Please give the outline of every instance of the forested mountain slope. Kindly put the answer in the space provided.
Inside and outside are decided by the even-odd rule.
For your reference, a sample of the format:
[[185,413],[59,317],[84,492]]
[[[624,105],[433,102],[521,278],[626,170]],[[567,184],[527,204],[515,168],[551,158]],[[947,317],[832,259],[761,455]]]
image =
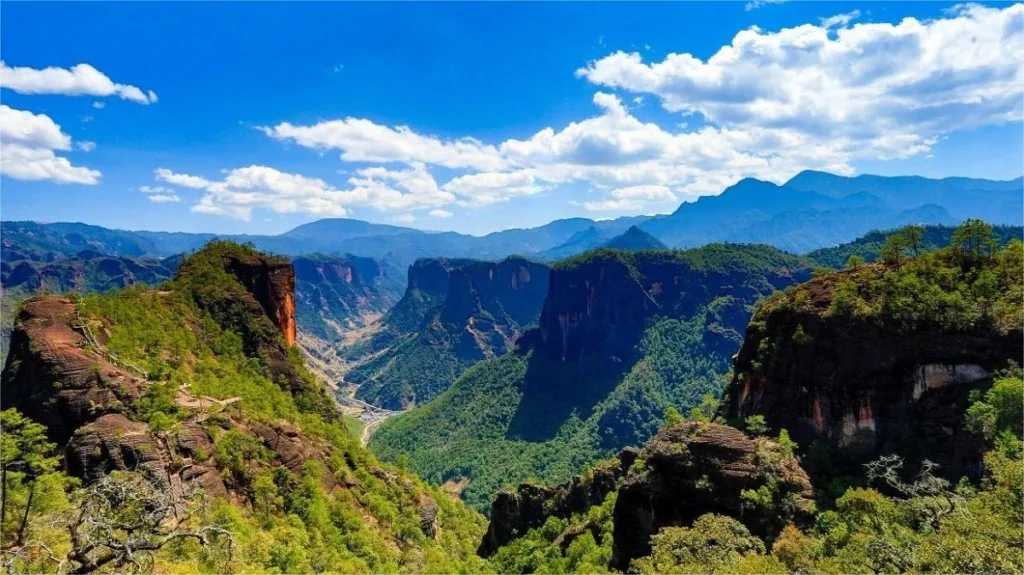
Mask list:
[[715,245],[683,252],[598,250],[554,265],[538,328],[525,333],[515,352],[479,363],[465,372],[446,393],[427,405],[385,423],[371,439],[371,448],[384,459],[396,460],[405,454],[410,467],[432,482],[470,480],[462,496],[471,504],[485,510],[496,487],[530,477],[559,480],[624,446],[641,444],[654,434],[669,406],[685,411],[720,393],[755,301],[775,290],[809,278],[810,270],[801,259],[764,246]]
[[409,285],[403,298],[376,325],[370,326],[365,337],[342,349],[342,355],[357,362],[345,375],[346,382],[359,385],[356,397],[375,404],[394,409],[427,402],[448,388],[463,370],[478,361],[506,353],[527,327],[535,323],[548,287],[548,266],[517,257],[511,257],[498,262],[466,260],[420,260],[409,268]]
[[1020,523],[1024,510],[1024,375],[1019,366],[1024,324],[1024,243],[1016,239],[1000,250],[986,225],[974,221],[955,231],[952,246],[916,258],[910,255],[916,245],[905,237],[888,242],[885,261],[823,274],[760,303],[735,364],[736,373],[720,411],[695,409],[687,419],[669,413],[665,428],[641,450],[627,449],[558,486],[528,482],[500,492],[493,502],[488,530],[480,549],[502,573],[622,571],[634,573],[1018,572],[1024,569]]
[[137,568],[168,572],[422,572],[487,571],[487,565],[472,554],[484,529],[479,515],[403,471],[377,462],[350,434],[323,386],[305,370],[295,339],[294,269],[284,260],[268,258],[242,245],[214,243],[186,259],[174,279],[158,291],[140,288],[83,296],[38,296],[27,301],[19,315],[2,378],[4,482],[3,557],[15,572],[123,571]]

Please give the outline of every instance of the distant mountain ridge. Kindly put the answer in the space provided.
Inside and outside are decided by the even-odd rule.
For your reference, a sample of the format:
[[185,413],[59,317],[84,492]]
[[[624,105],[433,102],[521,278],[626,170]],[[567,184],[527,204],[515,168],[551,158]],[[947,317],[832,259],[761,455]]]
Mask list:
[[87,248],[111,255],[162,257],[196,250],[214,237],[252,243],[259,249],[292,256],[316,252],[388,259],[401,268],[422,257],[468,257],[496,260],[514,254],[552,261],[598,247],[635,225],[669,247],[688,248],[721,241],[766,243],[785,250],[799,253],[851,241],[871,230],[912,223],[952,225],[968,218],[979,218],[994,224],[1021,225],[1024,221],[1024,177],[1006,181],[965,178],[932,179],[914,176],[892,177],[865,175],[850,177],[805,170],[782,185],[749,178],[741,180],[716,196],[705,196],[692,203],[683,203],[674,213],[652,217],[636,216],[599,221],[583,218],[560,219],[535,228],[505,230],[477,237],[453,232],[429,232],[398,226],[372,223],[350,219],[324,219],[302,225],[280,235],[225,235],[113,230],[83,224],[67,223],[3,222],[2,236],[23,245],[71,255]]

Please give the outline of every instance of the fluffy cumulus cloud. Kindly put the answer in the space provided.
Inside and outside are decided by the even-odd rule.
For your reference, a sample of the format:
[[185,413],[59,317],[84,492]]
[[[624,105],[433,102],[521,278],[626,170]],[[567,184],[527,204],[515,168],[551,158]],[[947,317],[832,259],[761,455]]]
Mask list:
[[[101,176],[99,171],[72,165],[68,159],[56,155],[56,151],[68,151],[72,149],[72,140],[49,116],[11,108],[0,104],[0,174],[20,180],[48,180],[57,183],[97,184]],[[89,142],[77,142],[79,149],[90,149],[96,145]]]
[[452,212],[440,209],[435,209],[429,212],[429,214],[432,217],[442,219],[450,218],[454,215]]
[[[564,125],[544,128],[523,137],[486,143],[471,137],[430,135],[408,126],[389,126],[354,117],[303,125],[285,123],[257,128],[275,140],[316,150],[337,152],[342,161],[363,164],[346,172],[347,182],[330,183],[256,166],[233,171],[221,182],[158,170],[157,179],[207,191],[196,210],[248,218],[253,208],[340,215],[353,208],[367,208],[408,217],[421,210],[442,218],[451,204],[473,208],[538,194],[553,195],[563,185],[588,188],[590,198],[577,204],[586,210],[608,214],[671,209],[679,202],[718,192],[746,176],[781,182],[806,168],[850,174],[856,161],[898,159],[925,154],[950,131],[1023,120],[1020,86],[1024,85],[1024,4],[998,7],[958,6],[942,18],[926,21],[907,19],[897,23],[863,23],[857,11],[778,31],[745,29],[705,60],[687,53],[670,54],[660,61],[647,61],[638,53],[614,52],[575,71],[578,77],[596,86],[592,115]],[[640,117],[624,103],[654,101],[679,118],[658,124]],[[245,185],[230,176],[246,170],[268,170],[278,175]]]
[[403,162],[418,162],[454,168],[469,168],[478,170],[501,169],[503,165],[495,149],[472,138],[449,140],[418,134],[406,126],[388,127],[363,119],[348,118],[341,120],[327,121],[308,126],[296,126],[286,122],[272,127],[258,127],[262,132],[275,139],[283,141],[292,141],[302,146],[317,149],[340,149],[342,161],[382,163]]
[[[266,166],[251,166],[228,171],[221,180],[212,180],[199,176],[174,172],[161,167],[155,171],[155,178],[161,181],[204,191],[204,195],[191,209],[196,212],[225,216],[249,220],[254,209],[264,209],[279,213],[304,213],[322,216],[346,216],[352,207],[364,207],[386,212],[426,209],[452,203],[455,199],[454,194],[440,189],[433,177],[423,164],[415,164],[406,169],[393,170],[377,166],[357,170],[348,180],[346,186],[336,187],[321,179],[285,172]],[[167,189],[160,186],[142,186],[139,190],[148,193],[167,193]]]
[[12,67],[0,60],[0,87],[24,94],[56,94],[72,96],[113,96],[143,104],[149,104],[157,102],[157,94],[151,90],[145,92],[137,86],[115,83],[107,76],[89,64],[81,63],[68,69],[57,67],[48,67],[40,70],[28,67]]
[[640,54],[617,52],[578,70],[578,75],[597,85],[657,96],[668,111],[700,115],[713,124],[735,129],[762,128],[789,130],[816,142],[835,141],[847,157],[901,158],[927,151],[939,136],[949,131],[1022,120],[1021,87],[1024,83],[1024,4],[997,8],[974,5],[958,6],[948,17],[926,22],[908,18],[898,23],[861,23],[847,27],[857,14],[846,14],[824,20],[819,26],[809,24],[769,33],[755,27],[741,32],[705,61],[688,53],[670,54],[661,62],[644,62]]
[[212,185],[212,182],[201,177],[185,174],[175,173],[168,169],[164,168],[157,168],[154,172],[157,179],[172,184],[195,189],[204,189]]

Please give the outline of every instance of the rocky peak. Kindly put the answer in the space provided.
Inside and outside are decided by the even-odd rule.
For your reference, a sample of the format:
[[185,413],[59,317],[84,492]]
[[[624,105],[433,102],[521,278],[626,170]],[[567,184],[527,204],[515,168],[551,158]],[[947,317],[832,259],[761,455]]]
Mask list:
[[[633,559],[650,554],[651,537],[665,526],[686,526],[705,513],[716,513],[733,517],[743,522],[752,532],[762,536],[772,536],[788,523],[801,523],[810,519],[814,511],[813,492],[809,479],[795,458],[780,445],[765,438],[752,438],[732,427],[704,422],[685,422],[661,431],[644,449],[620,488],[613,513],[614,529],[612,567],[624,571]],[[772,494],[776,501],[787,501],[770,511],[745,505],[742,495],[745,490],[756,490],[771,484],[775,490]]]
[[111,361],[111,357],[100,352],[90,328],[80,317],[76,306],[71,299],[59,296],[37,296],[24,302],[12,333],[10,350],[0,384],[0,402],[5,408],[13,407],[46,426],[54,439],[63,442],[79,427],[105,414],[127,412],[131,402],[144,395],[148,385],[141,373],[131,371]]
[[295,310],[295,270],[289,262],[274,258],[263,257],[253,258],[243,258],[232,254],[225,257],[225,269],[231,272],[261,306],[266,314],[280,330],[287,345],[292,346],[296,343],[297,328]]

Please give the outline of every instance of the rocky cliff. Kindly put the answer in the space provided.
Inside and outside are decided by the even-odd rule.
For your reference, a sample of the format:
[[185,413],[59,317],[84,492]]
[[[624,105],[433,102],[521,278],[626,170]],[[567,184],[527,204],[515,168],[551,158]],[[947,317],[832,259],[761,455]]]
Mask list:
[[[814,508],[812,484],[796,459],[785,447],[765,438],[752,438],[732,427],[701,422],[686,422],[661,431],[641,453],[638,461],[644,463],[632,467],[619,492],[614,511],[614,536],[612,566],[625,572],[632,560],[650,553],[652,536],[665,526],[687,526],[703,514],[714,513],[733,517],[744,523],[753,533],[763,536],[774,536],[788,523],[805,523],[813,516]],[[743,493],[763,490],[768,492],[774,504],[769,508],[750,504],[744,500]]]
[[58,296],[42,296],[27,300],[18,315],[11,337],[11,347],[0,381],[0,402],[5,408],[12,407],[47,426],[50,435],[59,442],[66,441],[78,428],[106,414],[129,412],[131,404],[143,396],[148,386],[142,374],[117,365],[96,351],[91,341],[91,332],[79,315],[77,307],[70,298]]
[[[213,429],[206,423],[206,411],[221,406],[216,400],[193,398],[184,388],[173,399],[180,409],[193,411],[171,435],[154,432],[146,423],[132,419],[140,412],[153,384],[146,372],[104,350],[103,340],[110,326],[82,315],[76,303],[62,296],[38,296],[25,302],[13,331],[11,352],[3,371],[0,399],[5,408],[14,408],[46,426],[49,435],[60,445],[64,445],[67,471],[90,482],[113,470],[140,471],[166,489],[179,490],[185,481],[197,480],[210,494],[226,494],[231,482],[225,483],[215,469],[213,442],[218,433],[234,430],[266,446],[275,462],[299,473],[304,462],[313,458],[325,464],[330,451],[323,441],[309,438],[287,424],[250,422],[237,412],[222,414]],[[266,463],[251,461],[250,465],[261,466]]]
[[341,340],[349,331],[364,327],[382,316],[402,295],[403,279],[395,276],[395,270],[377,260],[349,255],[339,256],[305,256],[294,258],[292,262],[296,275],[296,298],[298,321],[303,333],[331,343]]
[[[579,535],[582,530],[594,530],[595,541],[613,536],[610,567],[626,572],[632,560],[650,554],[652,536],[668,526],[688,526],[701,515],[712,513],[733,517],[744,523],[752,532],[763,537],[773,537],[788,523],[807,523],[814,511],[813,492],[809,479],[787,447],[766,438],[752,438],[732,427],[704,422],[685,422],[660,431],[641,452],[628,447],[616,457],[596,466],[592,472],[555,487],[526,483],[514,490],[499,492],[492,505],[488,530],[477,553],[487,557],[529,531],[544,526],[549,518],[591,517],[590,509],[601,504],[611,495],[615,495],[611,533],[602,531],[606,526],[574,522],[554,541],[561,542]],[[771,506],[752,505],[745,500],[744,492],[764,493],[773,501]]]
[[260,305],[266,314],[280,330],[288,347],[296,344],[297,329],[295,303],[295,271],[288,261],[281,259],[262,256],[253,258],[232,254],[224,258],[225,269],[231,272]]
[[[819,439],[860,461],[892,449],[911,459],[930,459],[941,464],[951,477],[978,471],[976,446],[963,428],[962,416],[971,391],[989,385],[992,372],[1007,367],[1009,361],[1020,361],[1024,341],[1019,320],[996,318],[997,313],[1021,314],[1019,263],[1007,267],[1006,283],[986,299],[961,299],[960,289],[975,289],[970,278],[985,277],[979,270],[957,265],[942,273],[943,260],[939,256],[908,264],[901,270],[879,264],[831,274],[811,281],[762,305],[751,324],[735,363],[735,375],[727,394],[727,413],[737,421],[754,414],[763,414],[772,429],[786,428],[802,446]],[[991,262],[989,280],[999,285],[1003,280],[997,264]],[[933,273],[950,278],[950,287],[926,278]],[[910,266],[920,266],[920,271],[909,271]]]
[[[610,358],[627,362],[632,356],[646,326],[656,317],[689,317],[718,298],[730,298],[731,304],[724,301],[727,323],[736,325],[719,331],[727,341],[720,342],[724,348],[738,344],[739,333],[749,314],[745,305],[766,293],[810,277],[806,265],[795,258],[769,248],[722,245],[686,252],[642,252],[633,254],[615,250],[599,250],[556,264],[552,269],[549,292],[540,319],[538,332],[529,336],[523,344],[538,342],[548,356],[572,363],[586,357]],[[715,257],[716,249],[729,253],[719,261]]]
[[371,335],[349,347],[344,353],[356,364],[345,376],[346,381],[361,385],[356,396],[369,402],[391,408],[424,403],[446,390],[463,370],[476,361],[504,354],[536,319],[547,291],[549,270],[547,266],[518,257],[512,257],[498,262],[438,259],[417,261],[409,270],[409,285],[403,298],[370,331]]

